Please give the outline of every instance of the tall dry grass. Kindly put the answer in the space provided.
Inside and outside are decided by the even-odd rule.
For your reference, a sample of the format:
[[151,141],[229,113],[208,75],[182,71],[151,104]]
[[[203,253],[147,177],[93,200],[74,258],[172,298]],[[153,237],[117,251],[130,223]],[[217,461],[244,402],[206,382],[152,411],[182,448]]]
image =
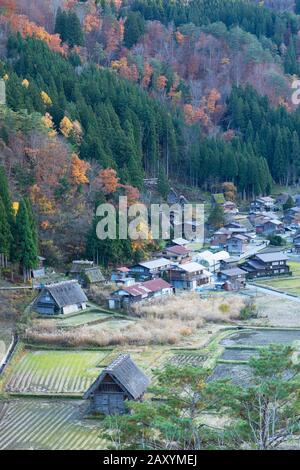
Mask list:
[[237,295],[228,296],[212,297],[205,299],[200,298],[199,294],[187,292],[180,295],[170,297],[160,301],[146,304],[137,304],[133,306],[133,313],[137,316],[141,318],[153,319],[157,318],[162,319],[168,318],[175,319],[179,319],[184,321],[227,322],[238,319],[240,315],[241,308],[245,305],[244,301]]
[[197,333],[205,323],[210,322],[226,323],[234,321],[239,318],[241,309],[245,303],[237,296],[219,297],[207,299],[201,299],[198,294],[188,293],[149,303],[138,304],[133,307],[133,314],[136,320],[129,324],[122,325],[122,321],[119,322],[120,327],[117,331],[107,327],[104,323],[96,329],[88,326],[68,330],[56,328],[52,321],[39,322],[33,327],[27,329],[25,335],[26,339],[31,342],[78,347],[90,346],[95,347],[134,345],[174,345],[180,343],[184,338],[189,337]]

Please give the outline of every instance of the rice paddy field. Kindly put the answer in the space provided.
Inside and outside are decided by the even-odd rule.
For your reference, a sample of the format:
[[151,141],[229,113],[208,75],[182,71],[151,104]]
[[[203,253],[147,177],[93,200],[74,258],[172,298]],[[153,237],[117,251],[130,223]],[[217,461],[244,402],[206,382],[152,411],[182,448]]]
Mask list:
[[86,419],[86,408],[87,404],[81,401],[73,400],[63,401],[65,400],[21,399],[11,399],[11,400],[0,402],[0,450],[73,450],[96,450],[105,448],[105,441],[100,437],[101,433],[99,427],[99,423],[95,420]]
[[259,347],[272,343],[290,344],[300,342],[300,330],[275,330],[258,328],[244,331],[221,330],[219,334],[213,336],[209,344],[196,347],[185,348],[162,346],[114,348],[87,350],[73,350],[67,349],[55,350],[19,348],[10,365],[5,372],[2,387],[3,394],[0,403],[0,449],[18,449],[67,450],[75,449],[90,450],[105,449],[106,443],[101,436],[100,421],[88,418],[88,402],[82,401],[82,395],[101,372],[120,352],[128,352],[132,358],[152,380],[154,385],[153,369],[163,368],[166,364],[202,366],[215,354],[216,366],[210,380],[231,377],[235,383],[246,385],[250,379],[248,361],[251,356],[257,354]]
[[198,351],[176,350],[159,346],[155,347],[127,348],[125,352],[121,348],[112,349],[71,351],[73,350],[25,350],[19,353],[19,357],[15,357],[13,366],[6,370],[3,388],[4,393],[16,396],[47,396],[80,398],[101,372],[103,368],[112,362],[120,352],[129,353],[135,362],[151,378],[153,369],[161,368],[167,363],[179,365],[201,365],[205,359],[204,355]]
[[256,280],[255,282],[259,285],[272,288],[282,292],[295,295],[300,297],[300,263],[295,261],[291,261],[288,263],[293,274],[293,276],[291,277],[275,278],[263,280]]
[[69,395],[80,396],[86,390],[99,374],[103,366],[103,362],[110,351],[72,351],[60,350],[58,351],[30,350],[22,353],[20,358],[12,369],[6,382],[5,391],[14,394],[32,394],[41,395],[45,394],[54,395]]

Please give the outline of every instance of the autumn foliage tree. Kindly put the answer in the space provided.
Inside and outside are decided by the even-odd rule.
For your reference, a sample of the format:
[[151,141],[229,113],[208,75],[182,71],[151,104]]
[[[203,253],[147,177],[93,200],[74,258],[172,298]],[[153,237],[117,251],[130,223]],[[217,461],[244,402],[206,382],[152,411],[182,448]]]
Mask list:
[[90,167],[89,163],[84,161],[79,158],[77,154],[73,153],[72,155],[71,168],[71,177],[75,184],[78,185],[87,184],[89,181],[87,174],[87,172]]
[[102,189],[105,194],[111,194],[115,192],[119,187],[119,178],[117,177],[117,173],[114,169],[110,168],[106,168],[108,169],[103,169],[100,173],[100,177]]
[[62,45],[62,42],[59,34],[51,34],[46,31],[43,27],[39,26],[35,23],[30,21],[25,15],[11,15],[10,20],[10,24],[14,32],[19,32],[24,38],[27,36],[33,36],[45,42],[51,50],[64,54],[66,53],[67,49],[66,47]]

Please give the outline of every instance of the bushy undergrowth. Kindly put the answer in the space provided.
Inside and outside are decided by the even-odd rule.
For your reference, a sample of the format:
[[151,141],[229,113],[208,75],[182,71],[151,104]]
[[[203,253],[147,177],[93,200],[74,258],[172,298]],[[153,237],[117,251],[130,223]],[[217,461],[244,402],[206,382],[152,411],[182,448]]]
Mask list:
[[104,324],[101,330],[92,328],[88,326],[71,330],[57,328],[51,321],[45,321],[27,329],[25,336],[28,341],[33,342],[77,347],[90,346],[99,346],[97,347],[124,345],[167,345],[177,344],[186,337],[190,337],[203,327],[208,322],[223,323],[235,321],[240,318],[240,312],[244,305],[243,301],[237,296],[202,299],[197,294],[187,293],[169,298],[163,301],[137,305],[132,309],[135,320],[130,325],[120,323],[120,328],[113,330]]

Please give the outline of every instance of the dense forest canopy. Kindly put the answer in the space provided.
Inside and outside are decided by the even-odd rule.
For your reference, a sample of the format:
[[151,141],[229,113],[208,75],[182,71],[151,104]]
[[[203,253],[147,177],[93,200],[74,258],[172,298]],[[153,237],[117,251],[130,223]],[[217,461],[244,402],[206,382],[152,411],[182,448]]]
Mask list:
[[[138,200],[138,191],[144,191],[144,177],[158,177],[160,191],[165,197],[170,184],[180,184],[216,192],[225,181],[236,185],[240,197],[249,198],[270,192],[273,184],[298,184],[300,175],[300,113],[292,101],[292,83],[300,74],[300,6],[299,2],[279,1],[221,0],[105,0],[80,2],[75,0],[35,0],[29,4],[23,0],[0,0],[0,76],[6,83],[6,108],[1,108],[0,125],[0,162],[6,171],[11,189],[17,198],[29,196],[38,215],[38,223],[51,256],[58,258],[57,246],[50,246],[55,232],[62,239],[56,213],[75,214],[78,222],[77,238],[67,251],[71,254],[75,248],[80,254],[84,249],[87,233],[95,222],[85,215],[98,201],[111,199],[122,191]],[[127,250],[129,258],[134,256],[130,247],[120,247],[120,251]],[[89,240],[89,248],[95,250],[94,241]],[[112,256],[109,250],[104,262]]]

